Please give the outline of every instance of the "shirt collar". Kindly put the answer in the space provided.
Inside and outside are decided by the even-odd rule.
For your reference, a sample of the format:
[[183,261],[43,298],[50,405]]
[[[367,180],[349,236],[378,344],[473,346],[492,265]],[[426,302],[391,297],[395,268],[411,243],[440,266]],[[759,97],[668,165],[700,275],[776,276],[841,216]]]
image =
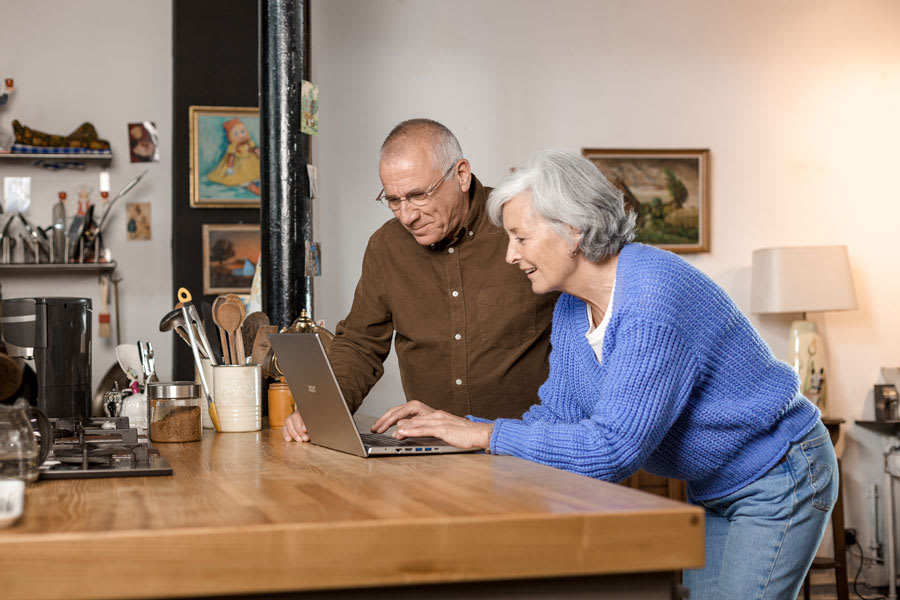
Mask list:
[[468,232],[477,230],[483,222],[486,211],[486,206],[487,194],[485,189],[478,179],[473,174],[471,177],[471,183],[469,193],[469,205],[467,214],[465,219],[461,226],[452,234],[446,238],[429,246],[434,250],[441,250],[457,243],[462,239],[467,236]]

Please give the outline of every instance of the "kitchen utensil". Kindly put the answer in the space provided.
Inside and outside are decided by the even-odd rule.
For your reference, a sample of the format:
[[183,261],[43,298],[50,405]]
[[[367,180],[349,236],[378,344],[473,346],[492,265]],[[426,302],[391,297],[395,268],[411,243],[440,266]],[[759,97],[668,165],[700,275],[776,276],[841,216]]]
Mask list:
[[203,352],[210,361],[212,365],[218,364],[213,353],[201,319],[195,305],[187,302],[184,306],[187,310],[191,323],[193,329],[198,342]]
[[101,274],[100,279],[100,287],[101,305],[98,314],[98,326],[97,333],[98,337],[106,338],[110,337],[111,332],[110,323],[110,316],[108,308],[109,288],[109,280],[107,276]]
[[117,200],[129,192],[148,172],[146,169],[145,171],[130,181],[109,201],[104,210],[97,227],[98,231],[102,231],[104,225],[110,210]]
[[268,376],[266,361],[267,356],[271,354],[271,346],[268,338],[269,334],[278,332],[278,327],[273,325],[266,325],[258,328],[254,342],[252,346],[251,363],[263,365],[263,374]]
[[[203,370],[197,342],[192,326],[186,327],[191,343],[191,347],[203,391],[208,408],[209,416],[216,430],[220,432],[220,425],[215,405],[211,396]],[[185,323],[190,323],[191,318],[188,312],[188,308],[183,306],[181,309]]]
[[[160,332],[175,331],[185,342],[190,348],[191,342],[186,330],[188,325],[184,320],[184,315],[181,308],[176,308],[165,315],[160,321],[159,328]],[[208,358],[205,349],[200,348],[201,353],[203,353],[204,358]]]
[[204,301],[200,305],[201,316],[205,332],[215,359],[218,364],[223,364],[225,361],[224,355],[219,335],[217,335],[218,329],[213,320],[212,315],[212,306],[210,302]]
[[177,293],[178,303],[174,306],[177,308],[182,308],[183,304],[192,301],[192,297],[189,291],[185,287],[180,287]]
[[233,343],[230,343],[228,332],[221,319],[221,314],[222,308],[227,302],[226,296],[219,296],[214,301],[212,307],[212,318],[219,331],[219,335],[225,359],[224,364],[235,364],[234,350]]
[[[38,227],[32,226],[30,222],[26,219],[22,213],[18,213],[18,217],[32,241],[34,243],[39,247],[39,250],[44,252],[47,256],[47,262],[51,262],[52,258],[50,251],[49,242],[47,237],[43,230]],[[35,262],[41,262],[39,258],[39,254],[36,254],[36,258]]]
[[144,384],[140,353],[136,345],[130,344],[123,344],[116,347],[116,355],[119,365],[123,371],[130,380],[137,380],[139,384]]
[[241,333],[242,325],[246,312],[243,302],[235,295],[230,294],[226,296],[226,301],[220,307],[220,318],[226,326],[226,331],[228,334],[229,344],[233,346],[233,364],[244,364],[245,360],[245,355],[242,336]]
[[138,341],[137,343],[142,369],[144,376],[144,380],[147,384],[158,381],[155,371],[155,363],[152,346],[149,342]]
[[[29,405],[21,399],[11,406],[0,405],[0,477],[11,477],[28,482],[35,481],[38,476],[38,468],[47,457],[53,442],[53,435],[49,421],[43,411]],[[36,420],[40,434],[40,439],[36,441],[31,422],[32,417]]]
[[[252,351],[258,329],[262,326],[269,325],[269,319],[267,315],[260,311],[256,311],[247,315],[244,319],[241,332],[243,345],[244,349],[250,349],[252,357]],[[256,364],[260,363],[250,360]]]
[[118,283],[123,279],[121,278],[111,277],[114,291],[115,319],[116,341],[116,345],[121,344],[121,332],[120,321],[119,300]]

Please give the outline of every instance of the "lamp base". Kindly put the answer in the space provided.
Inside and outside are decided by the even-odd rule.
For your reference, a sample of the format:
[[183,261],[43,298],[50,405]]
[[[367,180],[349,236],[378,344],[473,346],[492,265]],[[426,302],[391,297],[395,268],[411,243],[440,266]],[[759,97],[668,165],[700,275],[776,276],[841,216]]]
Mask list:
[[789,340],[788,361],[800,379],[800,388],[802,393],[819,408],[824,417],[828,414],[826,378],[829,372],[826,360],[824,342],[817,329],[815,323],[805,320],[792,321]]

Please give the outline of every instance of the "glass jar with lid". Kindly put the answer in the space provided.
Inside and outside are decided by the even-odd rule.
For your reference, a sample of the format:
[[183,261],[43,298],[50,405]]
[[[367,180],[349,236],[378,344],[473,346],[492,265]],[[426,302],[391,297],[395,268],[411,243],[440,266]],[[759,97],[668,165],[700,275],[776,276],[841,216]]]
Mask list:
[[198,441],[202,438],[200,387],[198,383],[187,381],[178,381],[174,382],[156,382],[147,384],[148,410],[148,436],[152,442],[187,442]]

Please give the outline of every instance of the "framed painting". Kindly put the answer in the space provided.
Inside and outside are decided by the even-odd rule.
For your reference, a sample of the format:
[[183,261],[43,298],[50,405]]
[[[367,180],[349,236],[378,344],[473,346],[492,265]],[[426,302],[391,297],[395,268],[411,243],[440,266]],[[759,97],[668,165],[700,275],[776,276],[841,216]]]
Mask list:
[[258,108],[190,106],[189,117],[191,206],[197,208],[258,207],[260,194],[260,123]]
[[586,148],[581,151],[610,181],[624,193],[626,208],[635,212],[637,216],[636,241],[681,253],[709,251],[709,149],[650,150],[638,149],[608,149]]
[[260,226],[240,224],[203,224],[202,229],[203,269],[203,294],[208,295],[216,295],[228,293],[249,294],[255,269],[260,255]]

